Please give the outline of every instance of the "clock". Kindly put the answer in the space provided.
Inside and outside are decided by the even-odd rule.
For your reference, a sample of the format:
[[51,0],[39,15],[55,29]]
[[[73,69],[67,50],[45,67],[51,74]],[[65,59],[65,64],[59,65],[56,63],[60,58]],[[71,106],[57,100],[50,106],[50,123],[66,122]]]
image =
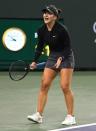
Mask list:
[[2,40],[4,47],[5,47],[10,50],[13,51],[19,51],[20,50],[25,46],[26,42],[26,36],[25,32],[21,29],[16,27],[11,27],[13,28],[10,28],[4,31],[6,32],[3,33]]

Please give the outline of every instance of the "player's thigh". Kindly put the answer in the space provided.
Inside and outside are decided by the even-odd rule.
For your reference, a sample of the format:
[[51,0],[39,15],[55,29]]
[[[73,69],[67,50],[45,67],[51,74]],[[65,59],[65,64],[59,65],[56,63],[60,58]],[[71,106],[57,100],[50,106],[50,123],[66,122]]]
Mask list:
[[60,75],[60,83],[62,88],[66,88],[70,87],[72,79],[73,71],[73,69],[71,68],[63,68],[62,70],[61,68]]
[[57,73],[56,74],[56,70],[55,72],[54,70],[49,68],[45,68],[43,74],[42,80],[42,84],[46,86],[50,85],[53,80],[55,77]]

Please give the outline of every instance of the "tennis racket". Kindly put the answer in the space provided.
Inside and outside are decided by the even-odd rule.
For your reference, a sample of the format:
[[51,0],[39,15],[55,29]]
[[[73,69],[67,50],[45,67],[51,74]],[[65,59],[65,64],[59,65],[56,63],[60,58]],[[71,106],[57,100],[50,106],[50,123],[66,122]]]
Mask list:
[[[31,69],[30,70],[30,65],[25,62],[26,61],[21,60],[17,60],[17,61],[11,63],[10,67],[9,68],[9,76],[12,80],[17,81],[21,80],[28,74]],[[45,62],[41,62],[43,63],[38,63],[36,69],[41,69],[45,67]]]

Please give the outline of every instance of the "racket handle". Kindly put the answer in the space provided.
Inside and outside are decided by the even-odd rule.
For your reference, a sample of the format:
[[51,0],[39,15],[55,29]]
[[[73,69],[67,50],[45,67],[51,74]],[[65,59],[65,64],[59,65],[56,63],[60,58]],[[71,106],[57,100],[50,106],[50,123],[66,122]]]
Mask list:
[[37,65],[37,69],[43,69],[45,66],[46,62],[41,62],[43,63],[38,63]]

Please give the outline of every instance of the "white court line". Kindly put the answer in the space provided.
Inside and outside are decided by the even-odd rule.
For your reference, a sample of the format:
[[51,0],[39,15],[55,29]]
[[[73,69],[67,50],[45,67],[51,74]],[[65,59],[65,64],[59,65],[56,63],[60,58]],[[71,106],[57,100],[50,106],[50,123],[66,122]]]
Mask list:
[[57,129],[51,130],[48,131],[62,131],[74,129],[78,129],[79,128],[92,126],[96,125],[96,123],[90,123],[92,124],[87,124],[76,126],[64,128]]

